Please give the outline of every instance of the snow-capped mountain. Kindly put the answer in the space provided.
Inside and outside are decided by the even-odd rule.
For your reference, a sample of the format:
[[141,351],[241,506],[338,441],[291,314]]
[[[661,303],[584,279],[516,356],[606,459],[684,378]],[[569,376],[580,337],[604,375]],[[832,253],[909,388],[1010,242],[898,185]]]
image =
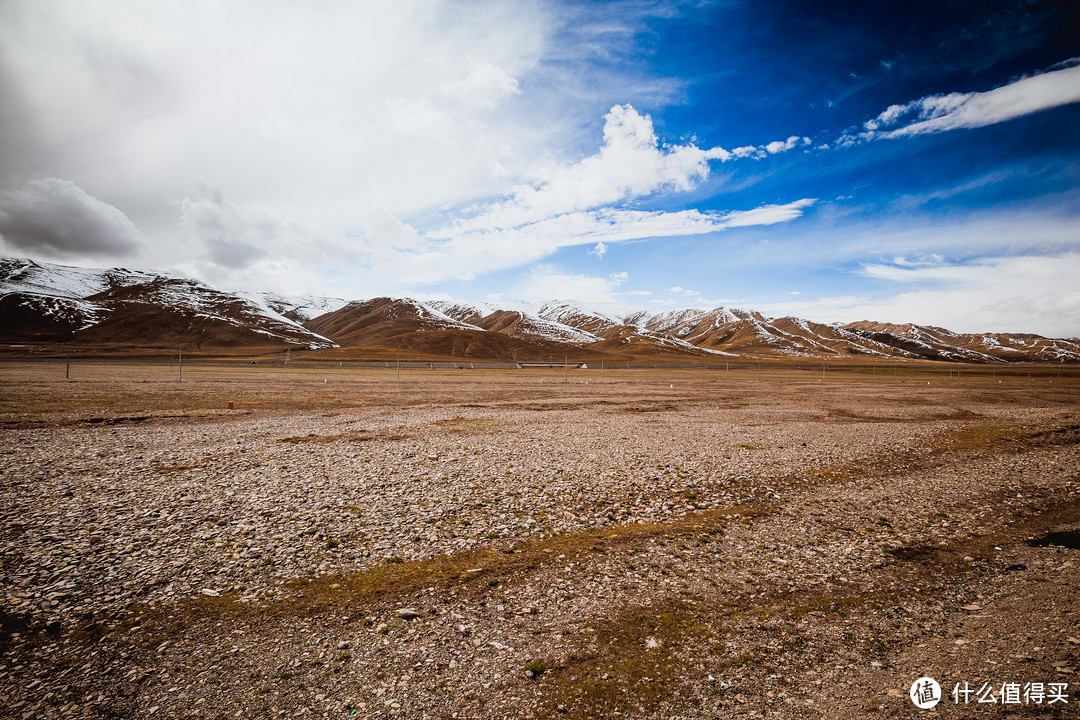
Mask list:
[[348,304],[348,300],[340,298],[323,297],[308,295],[287,295],[266,291],[258,292],[240,292],[239,296],[254,303],[275,314],[291,321],[302,324],[322,315],[335,311]]
[[260,347],[268,345],[295,346],[311,349],[330,348],[336,345],[299,324],[249,300],[214,289],[197,281],[174,276],[117,269],[101,270],[68,267],[19,259],[0,260],[0,312],[3,318],[0,336],[5,341],[77,342],[81,344],[210,347]]
[[915,359],[979,363],[1080,361],[1080,340],[1011,333],[959,334],[938,327],[870,322],[824,324],[793,317],[771,318],[755,311],[728,307],[657,310],[617,303],[588,304],[562,300],[544,303],[423,301],[407,298],[342,299],[313,296],[291,296],[268,292],[230,294],[187,278],[121,269],[93,270],[9,258],[0,262],[0,342],[75,342],[86,345],[192,346],[196,348],[389,348],[445,357],[512,360],[611,355],[627,358],[687,357],[779,357]]

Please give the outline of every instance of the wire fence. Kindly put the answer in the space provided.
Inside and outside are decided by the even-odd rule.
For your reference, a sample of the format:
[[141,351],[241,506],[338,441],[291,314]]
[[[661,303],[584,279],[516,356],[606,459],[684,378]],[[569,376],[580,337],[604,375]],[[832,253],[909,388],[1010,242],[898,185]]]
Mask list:
[[443,377],[461,372],[465,378],[471,371],[496,372],[502,375],[521,378],[538,377],[588,381],[634,377],[655,379],[696,377],[709,380],[754,381],[800,380],[809,381],[933,382],[937,380],[1002,383],[1080,379],[1080,365],[1039,363],[976,364],[923,361],[876,362],[868,361],[823,361],[805,358],[792,361],[770,359],[715,362],[613,361],[609,359],[573,359],[513,361],[452,360],[428,361],[399,359],[311,360],[288,357],[251,359],[192,357],[175,352],[170,356],[88,356],[64,353],[9,354],[0,358],[0,374],[8,374],[20,367],[20,376],[73,380],[88,375],[108,377],[108,369],[132,371],[161,380],[190,381],[197,374],[226,371],[233,376],[253,378],[263,374],[323,372],[338,377],[352,373],[391,375],[398,380],[435,373]]

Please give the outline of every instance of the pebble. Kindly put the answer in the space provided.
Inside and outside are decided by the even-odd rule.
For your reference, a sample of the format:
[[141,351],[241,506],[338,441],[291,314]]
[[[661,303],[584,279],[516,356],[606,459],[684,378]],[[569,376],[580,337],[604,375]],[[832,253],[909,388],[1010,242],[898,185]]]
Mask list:
[[[282,673],[310,699],[321,686],[332,699],[356,692],[358,716],[371,716],[375,698],[358,692],[383,682],[406,718],[420,718],[443,681],[469,699],[461,715],[474,714],[479,698],[505,704],[506,680],[519,677],[526,652],[546,659],[593,651],[597,622],[628,602],[648,607],[672,598],[753,592],[766,603],[771,593],[805,590],[808,581],[859,588],[904,545],[943,543],[983,532],[969,507],[1016,476],[1053,490],[1040,463],[1021,455],[974,461],[967,470],[981,479],[978,488],[944,467],[868,488],[843,482],[817,492],[776,486],[793,471],[858,465],[869,458],[923,446],[932,435],[916,418],[938,407],[890,405],[892,422],[827,422],[796,402],[724,409],[693,405],[692,411],[643,411],[641,401],[615,397],[592,410],[520,407],[550,400],[498,397],[498,406],[426,399],[424,405],[292,414],[129,426],[2,429],[8,454],[0,454],[0,515],[6,535],[0,601],[66,630],[110,621],[137,604],[170,610],[196,595],[231,593],[255,606],[296,592],[290,580],[343,575],[448,553],[520,548],[523,552],[553,536],[695,517],[691,513],[785,499],[776,517],[733,514],[722,535],[636,543],[634,556],[555,549],[526,579],[493,573],[500,585],[471,580],[457,599],[436,590],[384,601],[438,607],[441,614],[424,623],[378,623],[364,639],[358,624],[337,628],[332,612],[266,637],[215,630],[213,644],[194,634],[121,658],[115,637],[107,635],[88,652],[59,640],[29,667],[3,668],[12,677],[40,677],[50,652],[75,669],[64,678],[55,673],[33,692],[38,697],[70,683],[64,702],[89,703],[106,691],[111,703],[130,681],[147,711],[179,715],[199,702],[205,716],[221,714],[230,694],[215,682],[241,682],[248,692]],[[727,641],[736,649],[805,629],[765,617]],[[1010,412],[1034,425],[1059,409],[978,407],[983,416],[1007,424]],[[806,647],[829,647],[829,638],[812,635],[830,624],[812,619]],[[935,488],[935,508],[959,521],[939,523],[926,508],[927,487]],[[379,605],[369,613],[418,618],[414,608]],[[645,648],[666,647],[661,631],[643,626]],[[5,698],[21,698],[26,689],[4,677]],[[851,667],[867,672],[867,657],[852,650]],[[748,678],[731,677],[745,695],[757,689]],[[121,680],[139,661],[153,672]],[[295,701],[265,698],[293,714]],[[974,592],[941,601],[953,609]],[[1021,583],[1025,572],[993,577]],[[1068,454],[1055,477],[1076,464]],[[498,553],[499,561],[515,562],[522,556]],[[846,621],[856,611],[833,605]],[[478,607],[473,594],[487,593],[487,604]],[[661,709],[641,716],[670,717]]]

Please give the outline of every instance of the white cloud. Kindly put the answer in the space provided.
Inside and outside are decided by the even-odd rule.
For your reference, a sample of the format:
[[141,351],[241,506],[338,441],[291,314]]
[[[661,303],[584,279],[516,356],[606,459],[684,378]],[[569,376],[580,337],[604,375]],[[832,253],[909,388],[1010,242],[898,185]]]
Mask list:
[[675,294],[687,299],[692,298],[700,298],[701,294],[700,292],[692,289],[685,288],[681,286],[673,286],[668,288],[668,292]]
[[988,258],[973,263],[907,267],[901,266],[869,265],[863,272],[877,279],[913,287],[903,292],[881,299],[854,296],[828,297],[804,301],[754,305],[770,315],[796,315],[824,322],[844,322],[866,320],[933,325],[959,332],[1032,332],[1051,337],[1074,337],[1080,335],[1080,292],[1074,280],[1080,276],[1080,251],[1059,254]]
[[485,108],[494,108],[509,97],[522,94],[517,81],[504,70],[488,62],[473,60],[469,74],[462,80],[448,83],[443,86],[443,90],[446,95],[460,102]]
[[[629,57],[645,10],[621,9],[618,28],[605,11],[497,1],[402,0],[390,3],[270,3],[253,0],[142,3],[130,0],[91,5],[76,0],[0,2],[0,56],[5,72],[5,123],[21,131],[0,137],[0,187],[21,187],[40,178],[19,174],[40,166],[75,183],[87,198],[110,198],[113,224],[108,234],[83,238],[85,254],[136,257],[159,268],[195,273],[228,288],[289,275],[274,263],[304,263],[313,290],[323,289],[317,278],[354,273],[360,282],[436,282],[534,262],[567,245],[587,244],[602,258],[610,243],[790,220],[802,212],[795,203],[729,213],[652,213],[626,208],[627,203],[659,193],[688,191],[710,177],[710,165],[737,157],[723,148],[660,142],[649,115],[607,99],[601,147],[581,158],[581,133],[592,124],[599,98],[629,98],[659,108],[677,96],[678,82],[625,74],[566,78],[566,68],[589,68],[589,48],[622,44]],[[71,242],[46,232],[37,247],[55,255]],[[479,198],[502,198],[452,220],[445,214]],[[802,141],[794,137],[759,147],[761,153],[781,151]],[[27,246],[17,231],[8,229],[5,247]],[[221,191],[190,191],[197,184]]]
[[391,120],[392,126],[399,134],[416,138],[445,138],[451,135],[454,129],[454,122],[450,114],[427,98],[416,98],[398,97],[385,100],[387,112]]
[[218,266],[223,270],[245,270],[263,258],[292,259],[314,262],[328,259],[327,248],[300,222],[285,215],[279,207],[272,210],[255,203],[240,204],[226,198],[221,191],[204,185],[178,203],[181,218],[180,223],[189,242],[202,251],[193,257],[203,262]]
[[687,191],[709,176],[709,160],[728,158],[728,153],[721,148],[703,150],[691,144],[660,147],[650,116],[639,113],[630,105],[614,106],[604,117],[603,144],[598,153],[572,164],[554,167],[542,181],[534,185],[521,185],[513,190],[509,199],[486,206],[476,216],[459,222],[454,232],[462,232],[514,228],[560,215],[618,203],[664,190]]
[[608,208],[566,213],[513,228],[463,231],[459,226],[430,232],[424,236],[428,243],[423,250],[415,252],[388,251],[385,266],[376,269],[383,273],[399,273],[410,282],[432,282],[449,276],[468,277],[496,270],[517,267],[543,259],[561,247],[602,243],[606,246],[613,243],[645,239],[697,235],[719,232],[728,228],[780,223],[799,218],[815,199],[802,199],[783,205],[768,205],[746,211],[733,211],[722,213],[703,213],[697,210],[673,212],[628,210]]
[[815,203],[817,199],[805,198],[790,203],[779,205],[766,205],[747,211],[734,211],[722,216],[721,224],[726,228],[759,225],[771,225],[791,221],[801,216],[804,210]]
[[786,141],[774,141],[766,144],[755,146],[741,146],[730,151],[730,156],[737,158],[748,158],[761,159],[773,155],[789,151],[797,147],[809,145],[812,141],[807,137],[791,136]]
[[1080,101],[1080,60],[1074,58],[1069,66],[1022,78],[1011,83],[986,92],[954,93],[924,97],[903,105],[893,105],[865,124],[861,138],[890,138],[940,132],[964,128],[976,128],[1003,122],[1041,111]]
[[[506,184],[491,168],[517,178],[563,126],[542,118],[525,126],[519,115],[535,108],[507,108],[519,95],[521,78],[535,78],[551,48],[553,13],[541,5],[482,0],[467,5],[441,0],[405,0],[381,3],[263,3],[258,0],[167,2],[124,0],[95,5],[69,0],[46,3],[16,0],[0,4],[0,59],[5,67],[5,119],[21,127],[19,145],[0,139],[0,185],[21,185],[31,178],[17,176],[20,168],[46,166],[98,197],[124,197],[123,210],[153,243],[177,245],[175,205],[192,183],[207,182],[244,204],[287,205],[340,235],[354,224],[356,210],[380,206],[398,217],[499,192]],[[560,108],[579,122],[583,106],[567,102]]]
[[616,288],[629,277],[622,273],[607,277],[600,277],[565,272],[553,266],[547,265],[539,265],[531,269],[527,277],[512,290],[511,295],[516,299],[532,302],[543,302],[555,299],[584,302],[616,302]]
[[57,178],[31,180],[22,189],[0,190],[0,241],[7,252],[40,254],[59,259],[113,257],[137,251],[141,243],[140,233],[124,213],[115,207],[89,194],[71,181]]
[[197,277],[226,290],[263,290],[270,287],[286,292],[316,292],[324,294],[355,293],[341,278],[341,274],[364,275],[363,265],[382,245],[369,246],[365,233],[376,233],[403,248],[415,248],[419,242],[415,232],[386,213],[372,212],[362,218],[360,236],[352,242],[333,236],[327,237],[319,227],[281,206],[271,208],[259,203],[240,203],[229,198],[219,189],[200,185],[175,204],[181,216],[179,225],[183,240],[183,255],[179,256],[168,247],[155,249],[154,269],[165,267]]
[[606,254],[608,250],[608,246],[602,241],[597,243],[593,249],[589,251],[589,254],[593,254],[602,259]]

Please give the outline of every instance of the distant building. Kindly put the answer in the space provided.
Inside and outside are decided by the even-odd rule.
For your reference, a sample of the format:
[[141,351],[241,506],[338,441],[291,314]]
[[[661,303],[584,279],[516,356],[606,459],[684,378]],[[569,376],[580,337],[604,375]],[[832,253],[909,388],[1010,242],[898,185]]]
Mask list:
[[517,369],[538,368],[559,368],[582,369],[587,369],[587,364],[579,362],[568,362],[564,363],[560,362],[535,362],[529,363],[517,362]]

